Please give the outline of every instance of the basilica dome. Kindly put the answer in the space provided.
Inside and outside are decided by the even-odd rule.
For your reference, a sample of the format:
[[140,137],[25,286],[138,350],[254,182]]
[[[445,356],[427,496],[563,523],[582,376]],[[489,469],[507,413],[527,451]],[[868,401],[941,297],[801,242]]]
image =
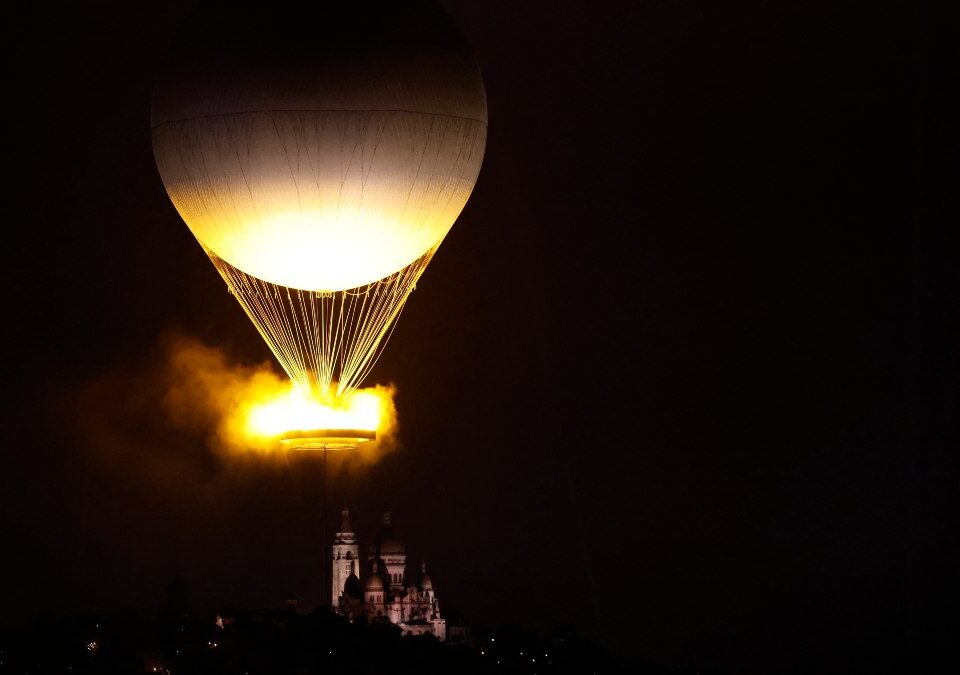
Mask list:
[[402,541],[390,534],[381,539],[379,543],[379,549],[381,554],[401,554],[405,553],[405,547]]
[[367,592],[374,591],[382,591],[384,587],[383,582],[377,572],[373,572],[367,579],[365,588]]
[[343,594],[348,597],[354,599],[363,600],[363,592],[359,578],[355,574],[351,574],[347,579],[344,585]]

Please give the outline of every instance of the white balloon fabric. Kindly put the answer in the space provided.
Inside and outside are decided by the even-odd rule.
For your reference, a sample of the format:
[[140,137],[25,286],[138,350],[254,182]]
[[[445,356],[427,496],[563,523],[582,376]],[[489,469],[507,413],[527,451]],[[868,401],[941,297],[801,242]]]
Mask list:
[[[355,38],[317,46],[295,45],[288,57],[246,51],[243,39],[227,46],[238,52],[196,64],[184,63],[155,88],[152,119],[154,150],[160,174],[175,207],[207,251],[250,275],[278,285],[311,291],[338,291],[380,280],[412,263],[441,242],[469,198],[483,160],[487,122],[484,88],[476,62],[455,40],[435,38],[436,22],[431,14],[421,24],[406,16],[371,27],[358,48]],[[303,39],[295,32],[288,39]]]

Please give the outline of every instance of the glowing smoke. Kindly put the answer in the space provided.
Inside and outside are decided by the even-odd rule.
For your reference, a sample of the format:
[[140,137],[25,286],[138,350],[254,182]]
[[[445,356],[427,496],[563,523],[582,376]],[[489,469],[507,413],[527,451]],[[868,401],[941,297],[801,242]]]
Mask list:
[[[181,334],[163,337],[158,354],[147,363],[119,368],[90,383],[76,396],[78,430],[104,460],[132,465],[132,470],[172,484],[183,478],[184,463],[195,468],[202,457],[189,458],[189,447],[196,448],[196,439],[201,439],[210,451],[210,459],[244,458],[283,459],[292,451],[282,449],[274,437],[289,420],[299,420],[297,406],[307,406],[308,414],[316,416],[318,404],[305,404],[286,376],[278,373],[269,361],[256,365],[239,364],[222,350]],[[362,419],[351,418],[352,428],[370,428],[376,419],[377,441],[362,444],[358,450],[349,452],[349,465],[375,462],[398,445],[396,412],[393,386],[377,386],[357,391],[355,397],[344,402],[343,409],[320,411],[337,419],[358,414]]]
[[255,367],[232,363],[222,351],[192,339],[179,338],[169,341],[167,352],[167,385],[162,405],[171,422],[178,427],[207,431],[209,442],[214,449],[236,452],[282,453],[276,438],[280,433],[290,430],[316,428],[354,428],[377,430],[377,441],[362,444],[357,452],[367,461],[373,461],[395,447],[397,422],[393,387],[377,386],[359,390],[335,407],[323,405],[304,394],[285,377],[280,375],[267,362]]

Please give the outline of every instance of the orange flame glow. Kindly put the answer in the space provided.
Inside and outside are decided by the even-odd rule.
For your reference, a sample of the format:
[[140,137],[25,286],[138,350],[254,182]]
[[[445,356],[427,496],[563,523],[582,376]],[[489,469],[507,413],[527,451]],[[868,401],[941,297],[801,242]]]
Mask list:
[[361,389],[334,404],[323,404],[310,394],[299,389],[286,377],[277,373],[268,363],[253,367],[234,363],[221,351],[193,339],[175,337],[168,342],[168,364],[163,376],[167,380],[164,405],[174,427],[208,432],[211,447],[232,454],[254,452],[283,457],[285,448],[279,438],[288,432],[322,429],[343,429],[376,431],[376,441],[362,443],[356,456],[363,462],[374,462],[397,447],[397,419],[393,386],[377,386]]
[[319,401],[309,393],[298,387],[292,385],[287,391],[272,399],[252,404],[248,409],[246,417],[247,432],[253,439],[264,440],[274,439],[287,432],[300,430],[323,429],[354,429],[376,431],[380,429],[384,416],[384,408],[387,404],[385,392],[375,389],[359,390],[334,406]]

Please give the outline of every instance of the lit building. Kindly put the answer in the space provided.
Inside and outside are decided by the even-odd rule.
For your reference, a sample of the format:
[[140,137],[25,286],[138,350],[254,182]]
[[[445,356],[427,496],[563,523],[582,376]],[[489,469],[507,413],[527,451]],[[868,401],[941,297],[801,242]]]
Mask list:
[[[369,621],[383,618],[399,626],[405,635],[431,634],[440,640],[446,640],[446,621],[441,617],[437,598],[425,564],[421,564],[418,584],[408,583],[406,571],[407,558],[404,544],[395,535],[389,510],[384,513],[382,526],[369,548],[366,563],[361,570],[357,537],[351,523],[349,511],[345,508],[342,512],[341,523],[332,545],[332,582],[331,603],[332,609],[352,619],[364,617]],[[365,584],[360,582],[361,571],[366,576]]]

